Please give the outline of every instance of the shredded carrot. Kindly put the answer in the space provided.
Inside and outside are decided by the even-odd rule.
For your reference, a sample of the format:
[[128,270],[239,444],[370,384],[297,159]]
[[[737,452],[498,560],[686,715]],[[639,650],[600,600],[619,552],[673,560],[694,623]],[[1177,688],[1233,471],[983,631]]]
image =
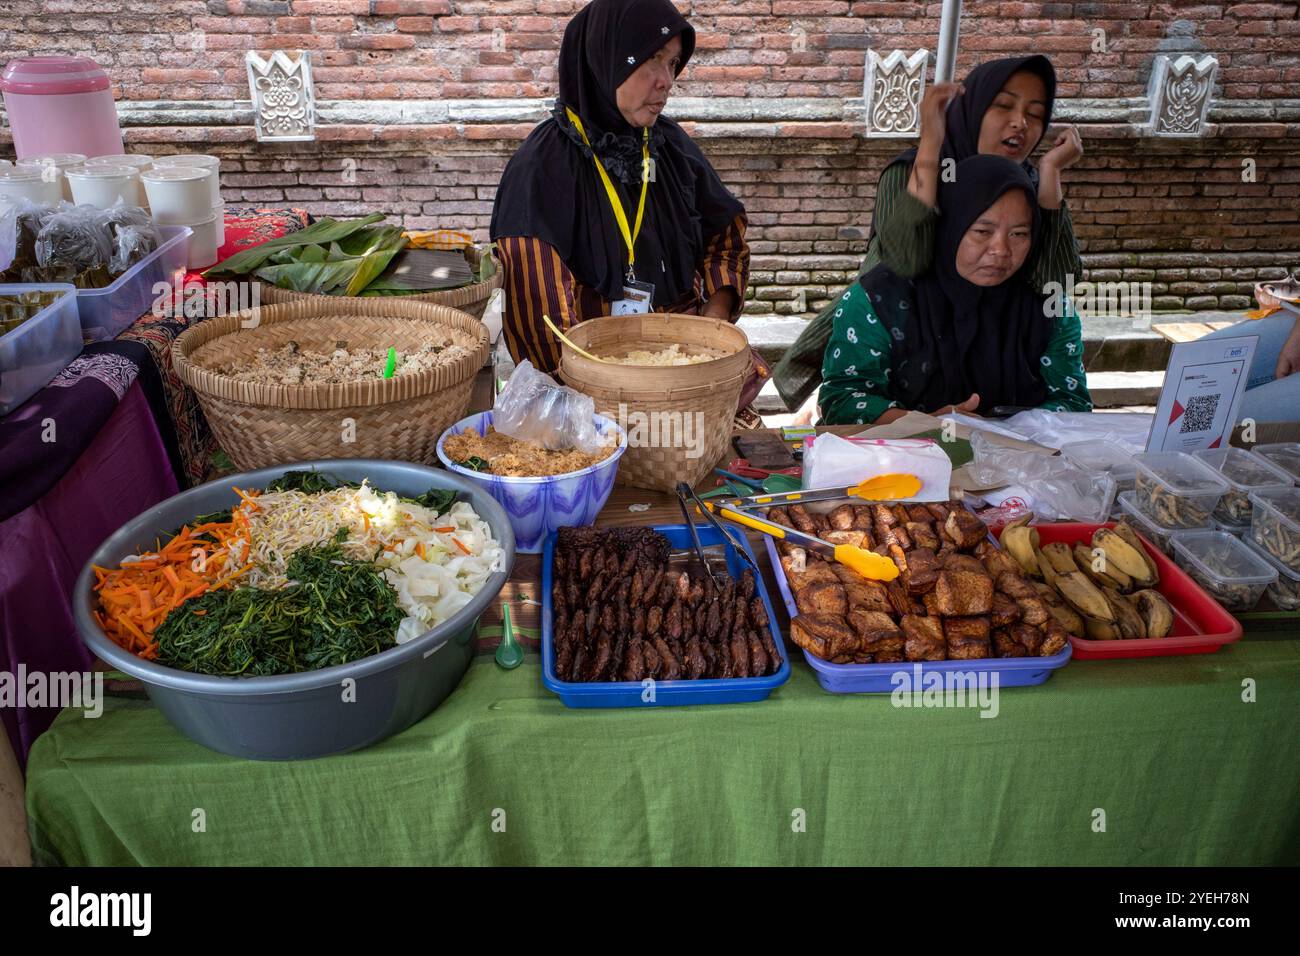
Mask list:
[[416,554],[423,560],[427,560],[425,546],[423,542],[417,542],[415,549]]
[[457,538],[453,537],[452,540],[457,546],[461,551],[468,555],[472,554],[472,551],[467,547]]
[[368,514],[363,511],[362,515],[363,517],[364,528],[367,534],[370,530],[370,520]]
[[438,527],[433,529],[434,532],[439,533],[451,533],[456,530],[455,526],[450,526],[446,527]]

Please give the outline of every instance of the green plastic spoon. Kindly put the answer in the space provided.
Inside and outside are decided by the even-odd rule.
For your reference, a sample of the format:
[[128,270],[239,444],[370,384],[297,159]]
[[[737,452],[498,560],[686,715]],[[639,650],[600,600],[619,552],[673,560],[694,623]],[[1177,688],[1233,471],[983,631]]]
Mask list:
[[502,668],[508,670],[518,667],[524,660],[523,650],[515,639],[511,621],[509,602],[502,602],[502,609],[503,622],[502,627],[502,639],[495,653],[495,662]]
[[388,351],[383,377],[387,379],[392,378],[395,372],[397,363],[397,357],[395,347],[390,347]]

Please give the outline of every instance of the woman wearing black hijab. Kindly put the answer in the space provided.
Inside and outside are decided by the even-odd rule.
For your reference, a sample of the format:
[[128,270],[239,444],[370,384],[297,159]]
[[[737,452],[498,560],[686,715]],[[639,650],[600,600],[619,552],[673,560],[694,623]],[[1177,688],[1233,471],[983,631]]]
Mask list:
[[[1035,168],[1029,161],[1050,126],[1056,87],[1055,72],[1048,58],[1037,55],[989,61],[974,68],[962,84],[938,84],[928,89],[922,103],[921,137],[918,147],[899,154],[886,166],[878,181],[869,247],[861,274],[884,262],[899,276],[914,277],[926,271],[933,259],[935,228],[945,210],[938,207],[935,194],[945,169],[974,155],[1000,155],[1019,163],[1032,182],[1041,214],[1043,235],[1024,281],[1040,291],[1051,281],[1067,286],[1067,275],[1082,276],[1082,266],[1068,211],[1063,202],[1060,173],[1079,160],[1083,151],[1077,132],[1069,126],[1061,130]],[[831,331],[834,304],[813,320],[774,370],[775,384],[789,407],[798,407],[818,385],[824,350]]]
[[536,128],[508,164],[497,192],[490,232],[502,261],[506,294],[504,332],[511,355],[550,372],[559,366],[560,346],[542,319],[547,315],[561,330],[591,317],[609,315],[614,304],[629,299],[628,286],[646,292],[648,310],[698,314],[734,321],[743,303],[749,264],[744,207],[726,188],[700,150],[675,122],[661,115],[673,82],[694,52],[695,32],[669,0],[594,0],[572,19],[565,31],[560,54],[558,100],[553,114]]
[[1000,405],[1074,412],[1092,410],[1082,360],[1081,328],[1077,314],[1053,316],[1047,297],[1026,282],[1042,232],[1036,191],[1027,173],[1009,158],[979,154],[957,164],[955,180],[938,188],[944,214],[938,222],[932,267],[915,279],[903,277],[882,263],[868,272],[838,300],[832,312],[833,330],[825,354],[820,400],[824,424],[886,423],[908,411],[986,413]]

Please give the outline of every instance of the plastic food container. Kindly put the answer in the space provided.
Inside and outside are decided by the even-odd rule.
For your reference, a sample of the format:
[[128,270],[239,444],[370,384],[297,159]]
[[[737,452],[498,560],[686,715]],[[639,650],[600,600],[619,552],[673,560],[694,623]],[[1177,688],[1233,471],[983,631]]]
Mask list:
[[59,298],[13,330],[0,336],[0,416],[6,415],[25,402],[72,362],[82,350],[82,335],[77,313],[74,285],[68,284],[0,284],[0,303],[7,297],[29,292],[57,291]]
[[141,207],[146,203],[137,168],[131,166],[95,165],[83,165],[69,169],[64,173],[71,187],[73,202],[80,204],[89,204],[101,209],[109,209],[120,201],[128,206]]
[[1135,487],[1136,474],[1137,470],[1133,455],[1118,443],[1110,440],[1099,439],[1066,444],[1060,448],[1061,455],[1078,468],[1091,472],[1105,472],[1111,475],[1119,492],[1131,490]]
[[218,254],[225,244],[225,203],[223,202],[218,205],[213,207],[213,212],[216,218],[216,239]]
[[71,56],[39,56],[10,59],[0,80],[16,153],[20,157],[43,154],[69,152],[96,155],[122,152],[123,146],[110,80],[106,72],[91,58]]
[[1280,563],[1293,570],[1300,571],[1300,490],[1293,487],[1282,490],[1252,493],[1251,499],[1255,507],[1250,536],[1256,544],[1269,553]]
[[155,251],[122,274],[109,286],[99,289],[78,289],[76,299],[83,335],[91,342],[113,339],[143,315],[151,311],[158,296],[154,289],[160,283],[165,283],[170,290],[176,286],[176,274],[187,270],[188,248],[191,231],[188,227],[164,226],[159,229],[163,241]]
[[[1073,651],[1068,645],[1061,653],[1048,657],[996,658],[918,662],[902,662],[863,664],[833,664],[803,650],[805,659],[815,672],[819,683],[826,692],[837,694],[893,693],[903,681],[916,690],[924,689],[931,673],[943,682],[949,675],[960,675],[974,695],[979,680],[991,681],[995,673],[999,688],[1042,684],[1071,658]],[[791,619],[798,616],[799,612],[773,538],[765,535],[768,556],[783,602]]]
[[1295,483],[1300,483],[1300,442],[1286,442],[1254,446],[1254,452],[1290,475]]
[[1228,611],[1244,612],[1252,610],[1268,586],[1276,580],[1278,572],[1240,539],[1220,531],[1197,531],[1177,534],[1172,541],[1178,565],[1212,597]]
[[1209,527],[1213,530],[1223,531],[1236,537],[1244,537],[1250,532],[1250,524],[1240,525],[1226,522],[1217,518],[1212,518]]
[[[220,752],[251,759],[282,760],[315,758],[360,749],[400,732],[428,714],[457,687],[473,656],[475,630],[482,611],[494,602],[510,574],[515,555],[512,531],[503,511],[484,490],[442,470],[409,463],[356,459],[290,464],[229,476],[179,494],[132,520],[100,546],[80,573],[73,594],[74,613],[81,637],[94,654],[115,668],[143,681],[150,699],[176,728],[196,742]],[[261,488],[287,471],[314,467],[353,482],[368,478],[374,488],[417,496],[432,487],[455,488],[487,523],[505,551],[504,569],[495,572],[464,608],[420,637],[369,657],[346,664],[303,673],[265,677],[235,678],[196,674],[145,661],[111,641],[93,620],[93,565],[116,566],[123,557],[148,547],[197,515],[231,507],[240,501],[231,486]],[[355,699],[348,703],[340,692],[344,680],[355,680]]]
[[[740,678],[655,681],[653,700],[646,699],[644,682],[567,682],[556,679],[552,605],[553,565],[557,534],[547,534],[543,555],[542,586],[542,680],[545,687],[557,695],[566,706],[576,708],[643,707],[753,702],[765,700],[773,690],[789,679],[791,668],[788,650],[778,627],[770,597],[761,575],[756,576],[756,592],[763,601],[774,643],[781,657],[781,666],[775,673],[759,678]],[[747,566],[729,542],[709,525],[697,525],[696,529],[703,547],[725,547],[727,570],[737,579]],[[656,526],[654,530],[666,535],[673,551],[685,551],[693,547],[689,530],[685,524]],[[748,540],[741,536],[747,553],[754,557]]]
[[212,175],[208,182],[210,194],[209,206],[214,206],[223,202],[220,187],[220,159],[215,156],[203,154],[175,154],[155,158],[154,163],[155,167],[168,166],[210,170]]
[[597,434],[603,436],[618,434],[619,446],[610,457],[588,468],[562,475],[539,477],[519,477],[499,476],[475,471],[453,462],[445,453],[444,444],[448,437],[472,429],[484,436],[493,421],[493,412],[487,411],[467,417],[448,428],[440,437],[436,447],[438,458],[447,469],[484,488],[506,511],[512,526],[518,551],[522,553],[540,553],[548,537],[561,526],[583,526],[591,524],[610,496],[616,479],[619,460],[627,449],[627,433],[611,419],[595,415]]
[[[1124,515],[1139,533],[1156,545],[1164,554],[1172,557],[1173,553],[1171,540],[1173,535],[1187,529],[1163,527],[1138,507],[1136,500],[1136,492],[1126,492],[1117,498]],[[1210,530],[1212,526],[1208,523],[1198,530]]]
[[122,153],[96,156],[87,159],[85,165],[90,166],[94,165],[131,166],[139,172],[143,172],[151,168],[154,162],[153,157],[145,154],[128,154]]
[[58,179],[63,199],[73,201],[70,185],[65,174],[70,169],[83,165],[86,159],[85,155],[78,153],[54,153],[44,155],[27,157],[19,160],[16,168],[34,170],[40,172],[51,166],[58,171]]
[[186,225],[204,221],[212,216],[212,203],[208,183],[213,174],[208,170],[185,167],[167,166],[155,162],[154,168],[140,174],[155,222],[161,225]]
[[61,175],[45,176],[40,169],[22,168],[0,169],[0,198],[23,199],[45,205],[54,205],[63,200],[63,179]]
[[1285,611],[1300,610],[1300,571],[1294,570],[1280,563],[1269,553],[1263,549],[1248,535],[1244,540],[1254,553],[1262,558],[1278,572],[1278,578],[1266,588],[1266,594],[1279,609]]
[[1293,483],[1288,474],[1267,460],[1241,448],[1230,447],[1196,452],[1194,456],[1211,467],[1230,485],[1212,514],[1215,519],[1228,525],[1241,526],[1249,525],[1252,512],[1250,497],[1251,492],[1281,491],[1290,488]]
[[[1125,659],[1162,656],[1179,656],[1212,652],[1242,638],[1242,625],[1213,599],[1173,561],[1157,550],[1148,539],[1147,553],[1155,560],[1160,580],[1155,589],[1166,598],[1174,611],[1174,627],[1166,638],[1101,640],[1071,636],[1071,644],[1075,658],[1080,660]],[[1057,523],[1036,525],[1042,544],[1088,542],[1101,525]],[[1179,532],[1176,539],[1191,532]],[[1145,538],[1145,534],[1138,528],[1139,537]]]
[[193,270],[205,269],[217,262],[217,251],[219,247],[217,216],[211,215],[203,221],[187,224],[193,232],[190,240],[188,258],[188,269]]
[[1167,528],[1190,529],[1205,527],[1224,493],[1229,490],[1230,484],[1208,465],[1188,454],[1177,452],[1155,452],[1133,456],[1137,466],[1135,493],[1137,506],[1159,525]]

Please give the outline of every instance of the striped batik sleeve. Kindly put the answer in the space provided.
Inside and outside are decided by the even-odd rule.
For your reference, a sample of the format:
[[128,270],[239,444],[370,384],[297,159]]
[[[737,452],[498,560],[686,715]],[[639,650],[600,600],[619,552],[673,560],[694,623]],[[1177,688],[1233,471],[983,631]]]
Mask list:
[[939,214],[938,210],[925,204],[908,190],[907,185],[911,172],[910,164],[898,163],[890,166],[883,172],[878,182],[874,214],[874,230],[869,248],[864,272],[880,261],[900,277],[913,278],[925,272],[932,265],[935,228]]
[[537,369],[548,372],[557,371],[560,361],[559,343],[542,318],[547,315],[563,331],[580,320],[576,299],[576,281],[552,245],[531,237],[504,237],[497,240],[497,253],[502,265],[505,300],[503,327],[506,344],[516,363],[528,358]]
[[699,267],[705,301],[709,300],[717,291],[729,287],[736,293],[731,316],[733,320],[740,314],[744,304],[750,264],[750,250],[744,238],[747,226],[747,217],[742,212],[726,228],[708,242],[704,258]]
[[1032,287],[1040,293],[1051,283],[1058,283],[1062,289],[1069,287],[1069,277],[1073,276],[1076,284],[1083,281],[1083,267],[1068,208],[1064,201],[1058,210],[1040,208],[1042,237],[1042,242],[1031,280]]

